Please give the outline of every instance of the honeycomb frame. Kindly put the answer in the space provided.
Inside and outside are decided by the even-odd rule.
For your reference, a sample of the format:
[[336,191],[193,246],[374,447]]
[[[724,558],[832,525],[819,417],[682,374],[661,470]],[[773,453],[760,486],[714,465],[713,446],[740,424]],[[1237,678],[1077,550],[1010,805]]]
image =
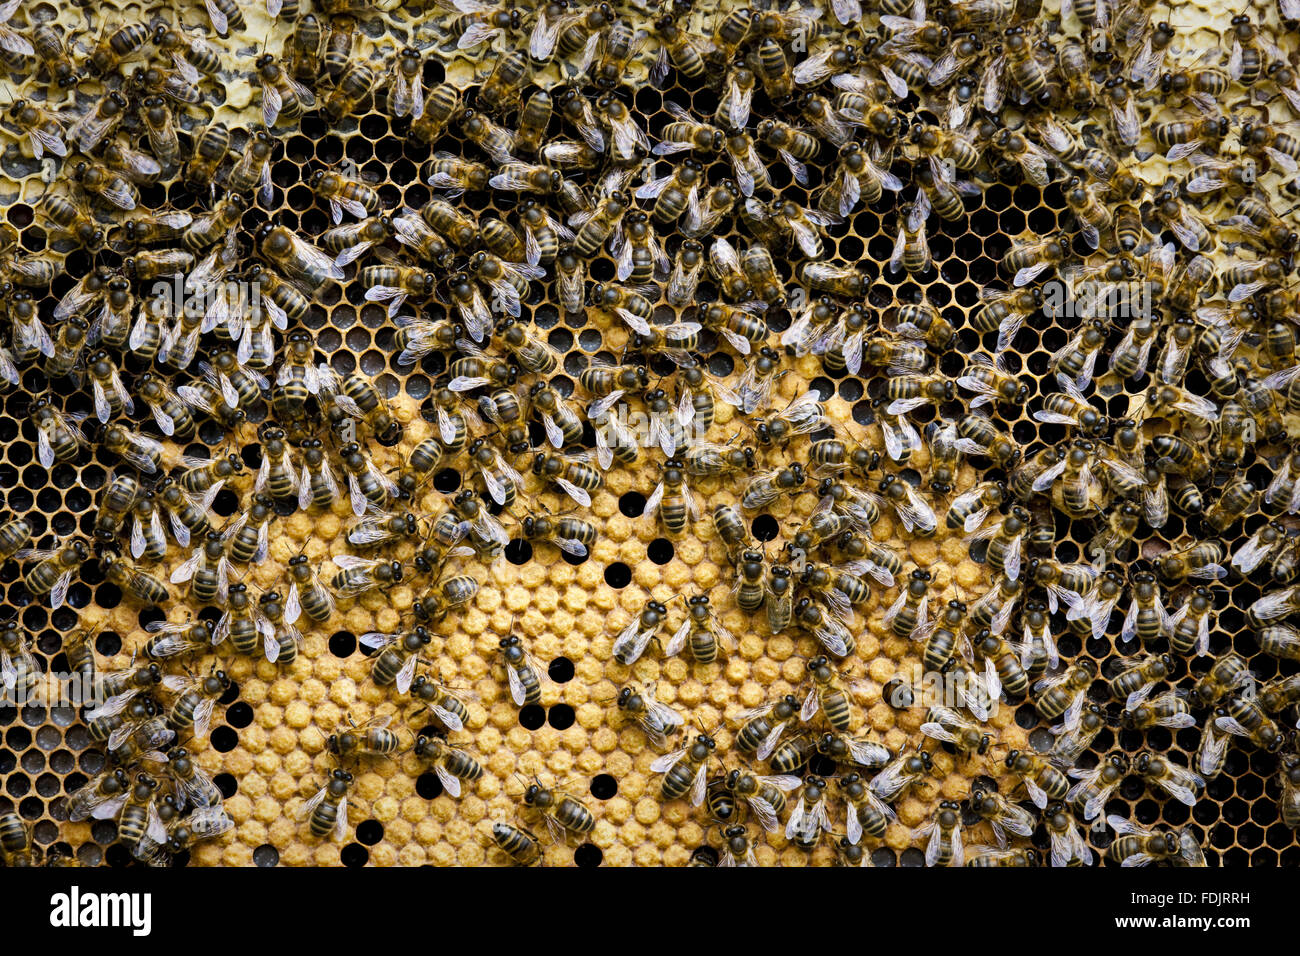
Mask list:
[[[598,820],[587,840],[547,846],[546,864],[685,865],[698,846],[718,846],[718,830],[683,801],[661,802],[650,764],[656,752],[611,702],[628,679],[656,684],[658,698],[715,735],[725,768],[735,766],[732,744],[738,712],[805,687],[804,663],[820,646],[802,632],[768,636],[733,606],[726,551],[706,519],[675,541],[638,509],[658,481],[657,469],[614,469],[592,498],[591,517],[602,525],[589,559],[575,565],[546,543],[527,549],[514,540],[468,607],[438,627],[428,656],[439,679],[473,694],[465,741],[485,773],[459,800],[441,794],[435,777],[412,753],[355,765],[356,818],[343,845],[311,839],[295,814],[334,765],[325,744],[346,722],[389,713],[403,717],[405,747],[424,726],[410,704],[375,686],[356,636],[401,627],[418,592],[407,584],[345,604],[325,627],[306,629],[298,661],[287,668],[226,653],[215,655],[234,682],[197,760],[222,789],[234,834],[193,850],[193,865],[473,865],[504,862],[483,838],[486,822],[502,818],[538,828],[518,799],[534,774],[581,795]],[[871,269],[870,305],[883,311],[919,289],[959,331],[958,352],[996,349],[996,333],[978,337],[969,326],[981,286],[1005,280],[997,265],[1015,237],[1067,229],[1072,221],[1059,189],[990,182],[957,226],[931,218],[929,239],[936,266],[923,282]],[[378,93],[365,112],[331,128],[314,113],[283,139],[272,169],[274,201],[247,210],[245,230],[272,219],[312,239],[326,228],[329,217],[305,184],[310,172],[346,161],[378,186],[386,207],[418,206],[432,194],[418,172],[433,151],[394,134]],[[38,846],[65,845],[84,864],[127,862],[109,821],[68,823],[61,799],[105,766],[74,709],[0,708],[4,795],[31,827]],[[1147,825],[1194,826],[1212,864],[1295,864],[1294,832],[1279,822],[1276,806],[1276,757],[1233,744],[1224,770],[1192,810],[1127,778],[1105,809]],[[303,323],[337,372],[370,375],[406,426],[400,445],[367,447],[380,469],[397,467],[413,445],[435,433],[429,393],[446,368],[441,355],[399,368],[385,310],[365,300],[353,266],[345,284],[327,289]],[[0,477],[7,512],[37,521],[36,542],[91,531],[100,492],[117,463],[96,453],[45,474],[31,456],[36,436],[26,408],[47,386],[38,370],[26,369],[19,387],[5,394]],[[35,639],[34,653],[47,672],[66,670],[61,637],[79,624],[96,629],[100,668],[127,667],[145,618],[88,562],[70,589],[69,606],[52,612],[24,593],[18,561],[0,567],[6,602]],[[719,664],[700,665],[650,652],[629,669],[610,660],[611,640],[649,601],[706,593],[739,643]],[[852,675],[863,680],[856,727],[897,752],[920,741],[921,712],[890,708],[881,690],[895,672],[919,660],[919,646],[894,637],[880,619],[890,599],[875,590],[865,606]],[[937,747],[933,780],[897,804],[899,821],[872,855],[876,865],[921,863],[910,829],[926,824],[938,799],[963,800],[976,776],[991,776],[1005,795],[1016,785],[992,756],[964,758]],[[545,283],[533,283],[524,314],[564,359],[552,385],[575,395],[577,373],[596,356],[618,360],[628,343],[627,329],[597,314],[563,315]],[[1077,321],[1060,315],[1044,327],[1022,327],[1012,343],[1013,370],[1034,383],[1034,393],[1013,418],[1005,405],[998,414],[1021,447],[1063,440],[1065,429],[1033,420],[1034,401],[1050,388],[1049,359],[1077,329]],[[829,376],[814,356],[789,356],[772,408],[812,388],[824,400],[828,419],[852,435],[867,435],[883,380]],[[899,535],[887,515],[874,535],[904,548],[909,563],[935,571],[932,595],[972,600],[991,586],[987,567],[945,528],[930,540]],[[283,585],[282,567],[301,550],[315,565],[337,549],[350,510],[342,499],[329,513],[280,515],[267,566],[252,568],[245,580],[261,590]],[[1262,680],[1294,669],[1260,652],[1243,615],[1262,590],[1249,579],[1233,581],[1211,640],[1211,656],[1235,649]],[[825,236],[840,260],[882,263],[890,257],[895,202],[886,197]],[[509,698],[496,647],[516,633],[552,674],[540,709],[518,709]],[[0,162],[18,192],[4,213],[32,253],[44,244],[34,205],[43,188],[32,159],[10,146]],[[1197,730],[1130,732],[1106,728],[1089,750],[1093,756],[1151,748],[1190,765],[1198,743]],[[630,98],[653,139],[669,118],[659,105],[665,97],[711,114],[717,93],[679,83],[662,94],[643,84]],[[1001,708],[990,724],[1001,754],[1051,739],[1030,702]],[[750,827],[759,863],[795,866],[835,861],[826,841],[812,855]],[[1078,561],[1094,526],[1058,515],[1057,560]],[[208,422],[204,446],[239,448],[254,467],[259,422],[251,418],[229,440]],[[1061,656],[1111,662],[1117,617],[1102,643],[1061,635]],[[817,503],[805,493],[768,508],[784,540]],[[1164,528],[1143,537],[1139,555],[1147,560],[1191,535],[1176,512]],[[255,108],[252,87],[235,83],[211,117],[246,121]],[[434,44],[423,71],[427,83],[466,77],[464,61],[437,62],[447,44]],[[41,309],[59,298],[91,262],[74,250]],[[711,505],[735,500],[737,485],[703,478],[692,489]],[[566,501],[528,476],[525,493],[540,506],[561,514]],[[720,402],[712,435],[722,439],[744,428],[731,409]],[[772,162],[773,185],[805,205],[811,195]],[[765,465],[798,460],[807,439],[760,453]],[[144,204],[185,201],[185,190],[144,190]],[[493,194],[480,212],[505,216],[515,207],[508,194]],[[1274,464],[1261,453],[1246,475],[1263,488]],[[1164,180],[1158,153],[1137,168],[1150,185]],[[903,478],[918,481],[927,473],[924,448],[907,463]],[[254,9],[245,37],[279,36]],[[592,280],[613,278],[613,261],[604,253],[590,265]],[[992,843],[988,826],[968,820],[967,843]],[[363,22],[360,56],[387,42]],[[1183,670],[1177,686],[1188,687],[1209,663],[1202,657]],[[1253,512],[1233,538],[1244,541],[1268,516]],[[240,502],[226,491],[214,506],[219,516],[235,514]],[[740,360],[720,349],[708,361],[718,374]],[[1114,418],[1128,414],[1127,389],[1106,405]],[[187,555],[173,545],[159,568],[171,572]],[[75,393],[64,410],[91,411],[84,393]],[[966,463],[957,490],[972,486],[978,471]],[[457,488],[445,473],[432,483],[439,495]],[[961,364],[950,352],[938,364],[950,376]],[[1090,832],[1091,847],[1104,852],[1109,834]],[[773,334],[789,321],[777,312],[768,316]],[[250,60],[258,51],[240,42],[235,56]],[[1047,841],[1040,824],[1030,842],[1042,851]],[[391,554],[406,561],[414,550],[403,542]],[[701,4],[691,16],[702,23],[714,12]],[[430,492],[418,510],[429,514],[437,500]],[[784,280],[793,279],[790,263],[777,260]],[[184,621],[183,599],[167,615]],[[1090,696],[1109,700],[1099,679]],[[660,300],[655,321],[673,314]],[[961,402],[936,410],[947,420]],[[1272,7],[1254,6],[1266,24]]]

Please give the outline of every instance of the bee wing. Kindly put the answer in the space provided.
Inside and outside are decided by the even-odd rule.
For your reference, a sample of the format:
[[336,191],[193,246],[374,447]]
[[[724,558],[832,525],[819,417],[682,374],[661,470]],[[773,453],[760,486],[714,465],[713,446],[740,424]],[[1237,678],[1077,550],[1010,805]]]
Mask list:
[[509,685],[512,698],[517,706],[523,706],[527,695],[527,691],[517,669],[507,664],[506,668]]
[[665,773],[673,767],[686,753],[687,748],[684,747],[680,749],[656,758],[650,765],[651,772],[658,773]]
[[419,658],[419,654],[410,654],[404,663],[395,680],[395,686],[400,694],[407,694],[412,683]]
[[691,805],[697,807],[703,803],[705,797],[707,786],[707,780],[708,762],[706,758],[701,764],[695,774],[690,792],[690,797]]
[[373,649],[381,649],[396,641],[401,637],[400,633],[367,632],[361,635],[358,640],[361,645]]
[[937,722],[930,721],[922,724],[920,729],[923,734],[934,739],[949,743],[956,743],[958,738],[949,731],[941,724]]
[[691,618],[688,616],[674,633],[667,644],[664,648],[664,656],[669,657],[674,656],[681,651],[685,644],[691,625]]

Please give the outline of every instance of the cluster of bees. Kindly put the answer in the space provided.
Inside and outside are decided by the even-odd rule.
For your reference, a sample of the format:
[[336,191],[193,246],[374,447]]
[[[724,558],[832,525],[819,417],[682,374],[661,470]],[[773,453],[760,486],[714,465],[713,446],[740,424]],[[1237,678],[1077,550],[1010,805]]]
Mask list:
[[[42,543],[32,514],[0,526],[0,555],[20,561],[29,599],[64,607],[74,581],[107,582],[153,615],[127,669],[99,669],[91,628],[71,628],[62,647],[71,668],[103,690],[82,715],[109,766],[66,800],[69,820],[116,819],[119,842],[141,861],[160,865],[235,826],[193,755],[231,681],[199,657],[241,654],[292,665],[307,627],[325,625],[340,603],[414,582],[420,595],[396,632],[363,634],[374,684],[432,719],[415,733],[380,717],[329,736],[334,768],[300,813],[312,836],[344,838],[355,767],[413,751],[454,798],[481,777],[464,695],[420,670],[438,629],[473,599],[513,536],[587,559],[600,536],[587,510],[611,467],[659,472],[643,515],[674,538],[711,527],[733,568],[731,599],[759,634],[799,633],[815,642],[803,688],[699,733],[649,685],[623,680],[612,710],[645,731],[662,799],[698,807],[712,837],[691,862],[753,865],[763,832],[812,852],[826,840],[845,865],[869,865],[905,794],[924,791],[936,751],[999,757],[1006,786],[981,776],[911,834],[930,865],[1089,865],[1088,830],[1117,864],[1205,865],[1201,837],[1190,827],[1146,827],[1106,809],[1117,788],[1135,776],[1158,798],[1194,806],[1237,746],[1277,753],[1280,820],[1300,826],[1300,763],[1290,733],[1300,676],[1258,682],[1246,657],[1213,638],[1217,604],[1232,577],[1276,583],[1248,612],[1260,652],[1299,661],[1300,563],[1300,457],[1285,441],[1300,395],[1291,273],[1297,232],[1275,201],[1300,160],[1298,68],[1259,21],[1234,16],[1224,44],[1189,62],[1184,35],[1142,0],[1088,0],[1045,11],[1033,0],[957,0],[757,9],[736,4],[706,13],[672,0],[653,11],[551,1],[530,8],[454,0],[414,14],[438,40],[361,55],[351,47],[357,21],[385,11],[361,0],[267,1],[284,41],[253,64],[263,123],[242,130],[198,119],[227,64],[205,37],[247,30],[237,3],[209,0],[194,23],[160,13],[83,38],[31,21],[13,0],[0,6],[0,56],[28,93],[4,114],[9,136],[57,170],[36,209],[50,248],[32,253],[15,227],[3,226],[0,380],[28,391],[36,460],[47,470],[97,457],[116,463],[86,534]],[[396,207],[353,170],[317,168],[306,183],[333,224],[312,238],[275,221],[273,163],[304,116],[340,125],[373,105],[426,161],[419,171],[432,196],[420,208]],[[1060,232],[1014,238],[966,324],[891,285],[936,275],[927,234],[963,224],[970,200],[1002,182],[1055,191],[1067,212]],[[338,374],[304,323],[328,287],[354,279],[391,320],[396,362],[437,376],[424,416],[437,430],[386,470],[375,450],[404,443],[404,422],[367,374]],[[862,732],[859,641],[869,623],[913,643],[926,670],[949,677],[960,698],[937,704],[901,680],[881,692],[891,707],[925,709],[919,738],[897,753]],[[612,638],[610,669],[625,675],[650,648],[709,666],[737,645],[710,595],[648,605]],[[589,836],[598,820],[582,797],[535,780],[485,838],[516,864],[541,860],[540,819],[554,842]],[[268,559],[275,520],[345,502],[354,514],[332,574],[292,557],[278,588],[257,594],[240,578]],[[627,340],[622,356],[577,370],[577,395],[523,307],[542,298]],[[908,564],[905,540],[961,533],[990,576],[977,601],[933,592],[931,569]],[[816,390],[777,400],[779,381],[810,357],[830,377],[872,381],[870,423],[837,422]],[[1048,320],[1070,329],[1041,395],[1005,361],[1022,331]],[[1090,748],[1104,729],[1200,731],[1190,767],[1155,748],[1097,756]],[[1001,699],[1029,701],[1055,737],[1043,751],[1003,747],[987,722]],[[498,673],[519,708],[540,703],[546,674],[517,634],[500,639]],[[7,691],[28,696],[43,679],[28,633],[12,619],[0,631],[0,662]],[[846,262],[826,253],[860,216],[883,217],[894,240],[888,261]],[[779,541],[756,541],[752,523],[778,501],[817,501]],[[26,820],[0,815],[0,848],[9,864],[41,862]],[[466,90],[425,69],[463,52],[485,51],[479,83]],[[663,93],[668,121],[646,124],[633,104],[641,70]],[[1026,448],[1002,416],[1029,406],[1041,437]],[[1058,650],[1064,636],[1105,649],[1106,670]],[[1176,523],[1187,542],[1155,554],[1134,544]],[[1058,559],[1058,525],[1086,539],[1079,562]],[[964,846],[963,828],[987,821],[997,846]],[[715,481],[735,494],[703,504],[690,486]],[[1138,166],[1159,151],[1169,175],[1149,184]],[[179,453],[195,437],[225,449],[205,459]],[[434,491],[435,474],[463,473],[460,491]],[[627,426],[626,407],[644,411],[648,435]],[[478,215],[485,193],[512,216]]]

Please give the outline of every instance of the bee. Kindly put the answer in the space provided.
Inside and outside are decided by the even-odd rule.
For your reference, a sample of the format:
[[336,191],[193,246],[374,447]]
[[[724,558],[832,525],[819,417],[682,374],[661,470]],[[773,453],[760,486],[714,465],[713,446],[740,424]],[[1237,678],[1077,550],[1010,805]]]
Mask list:
[[445,791],[453,797],[460,797],[463,783],[471,783],[482,776],[483,769],[476,759],[466,752],[448,745],[440,738],[421,735],[417,739],[413,752],[423,760],[432,765]]
[[535,660],[517,636],[509,636],[499,641],[503,664],[506,672],[512,698],[517,706],[535,705],[541,702],[545,672]]
[[425,99],[422,79],[423,63],[421,55],[417,49],[407,46],[398,51],[393,59],[391,84],[388,96],[388,104],[393,117],[398,119],[408,116],[414,121],[423,116]]
[[691,654],[696,663],[709,664],[716,660],[720,646],[730,649],[736,647],[736,639],[721,623],[711,606],[707,596],[699,595],[689,599],[686,617],[664,647],[664,656],[671,657],[677,655],[689,644]]
[[359,219],[380,215],[382,209],[382,201],[376,191],[367,185],[331,170],[317,170],[309,179],[308,184],[317,197],[326,201],[335,224],[340,224],[344,210]]
[[1100,816],[1107,801],[1128,774],[1130,766],[1128,757],[1121,753],[1113,753],[1090,770],[1072,769],[1067,772],[1075,781],[1064,801],[1086,820],[1092,820]]
[[41,678],[41,672],[30,650],[30,639],[20,629],[17,621],[11,619],[0,626],[0,683],[4,688],[4,696],[7,702],[22,704],[32,700],[37,691],[37,686]]
[[103,555],[100,560],[100,568],[104,572],[106,580],[149,607],[163,607],[170,599],[170,593],[164,583],[154,576],[137,568],[127,559],[111,552]]
[[226,124],[218,122],[207,126],[196,138],[193,154],[185,168],[184,179],[187,183],[201,187],[210,187],[215,190],[214,180],[217,171],[229,152],[230,134]]
[[49,395],[42,395],[32,403],[30,415],[36,430],[37,460],[47,469],[53,467],[55,461],[73,461],[83,447],[88,447],[89,443],[80,430],[76,419],[55,408]]
[[976,781],[971,787],[969,806],[972,812],[989,823],[999,846],[1006,849],[1008,833],[1024,837],[1031,836],[1037,822],[1032,814],[1013,803],[1004,796],[989,788],[981,781]]
[[892,272],[897,273],[905,269],[911,274],[922,274],[930,269],[932,261],[925,229],[925,221],[930,205],[922,192],[916,201],[900,208],[898,233],[889,263]]
[[410,690],[421,651],[431,643],[431,635],[423,626],[417,625],[413,630],[397,633],[385,633],[373,632],[361,635],[359,641],[364,647],[381,650],[372,665],[371,676],[376,685],[383,687],[394,686],[400,694],[405,694]]
[[1300,760],[1293,753],[1281,756],[1278,777],[1281,793],[1279,800],[1279,809],[1283,823],[1292,830],[1300,826],[1300,765]]
[[537,90],[528,99],[520,110],[515,139],[515,151],[522,154],[537,155],[542,147],[542,141],[550,122],[553,110],[553,102],[551,96],[544,90]]
[[1109,858],[1127,867],[1144,866],[1154,862],[1166,861],[1175,866],[1206,866],[1204,856],[1191,834],[1186,830],[1150,830],[1143,828],[1123,817],[1112,814],[1107,816],[1107,822],[1117,835],[1106,851]]
[[42,366],[42,370],[51,379],[63,377],[72,373],[88,336],[89,328],[87,322],[80,317],[74,315],[64,321],[57,337],[52,343],[51,350]]
[[634,31],[631,25],[621,20],[616,20],[599,31],[594,50],[584,52],[587,74],[598,88],[609,90],[622,84],[630,64],[638,55],[644,43],[644,31]]
[[1041,809],[1048,808],[1048,800],[1064,800],[1071,786],[1066,777],[1041,754],[1012,750],[1006,756],[1005,765],[1009,771],[1019,776],[1026,792],[1034,803]]
[[843,733],[851,729],[852,715],[848,694],[839,683],[827,657],[819,656],[809,661],[807,665],[808,673],[813,685],[803,702],[799,714],[801,722],[808,723],[821,711],[832,728]]
[[[347,63],[342,72],[334,89],[326,99],[323,109],[324,116],[332,123],[337,123],[345,117],[357,112],[362,100],[371,93],[378,81],[374,71],[362,61],[354,59]],[[328,68],[329,58],[327,53],[326,62]]]
[[1051,866],[1090,865],[1093,861],[1093,854],[1079,830],[1073,817],[1062,802],[1056,801],[1045,807],[1044,823],[1048,833],[1051,849]]
[[699,79],[704,76],[707,68],[705,57],[710,51],[703,41],[678,25],[676,13],[668,13],[653,22],[653,31],[660,43],[656,58],[649,71],[650,82],[657,88],[664,88],[670,64],[684,77]]
[[374,589],[386,590],[401,582],[403,575],[402,563],[396,560],[366,559],[350,555],[336,555],[332,560],[341,569],[330,581],[330,587],[338,598],[355,597]]
[[115,423],[109,425],[104,431],[100,441],[101,447],[109,453],[117,455],[148,475],[158,471],[162,457],[162,445],[155,440],[132,430],[123,425]]
[[[827,784],[821,777],[809,776],[804,779],[804,790],[799,800],[795,803],[787,822],[785,830],[786,838],[793,841],[796,846],[806,851],[813,850],[820,838],[821,831],[831,832],[832,827],[826,807]],[[798,779],[792,777],[792,782]]]
[[926,720],[921,726],[922,733],[931,738],[952,744],[965,754],[984,754],[992,741],[991,735],[982,731],[978,725],[962,716],[955,711],[940,705],[934,705],[926,712]]
[[927,866],[964,866],[965,856],[961,833],[962,827],[961,809],[959,803],[945,800],[940,802],[939,807],[932,821],[916,831],[916,836],[926,840],[925,858]]
[[[19,99],[9,107],[8,116],[26,137],[35,159],[41,160],[47,151],[55,156],[66,157],[68,150],[66,139],[75,147],[87,153],[98,141],[83,145],[93,120],[100,111],[125,108],[126,100],[116,90],[99,103],[98,107],[66,132],[57,117],[27,100]],[[110,124],[99,135],[100,139],[111,128]]]
[[661,800],[670,801],[689,794],[691,805],[699,807],[703,802],[705,797],[709,759],[716,747],[716,742],[707,734],[702,733],[685,747],[655,759],[650,766],[652,772],[665,774],[660,789]]
[[1061,728],[1066,731],[1054,741],[1048,758],[1058,767],[1070,767],[1091,744],[1106,725],[1105,717],[1100,706],[1094,702],[1079,706],[1076,722],[1073,728]]
[[542,854],[541,843],[531,832],[503,822],[493,822],[492,827],[492,838],[495,845],[504,852],[513,863],[523,866],[528,866],[539,861]]
[[383,715],[372,718],[359,727],[348,717],[351,729],[330,735],[327,739],[326,746],[330,753],[340,760],[353,756],[390,756],[396,752],[400,746],[400,738],[397,733],[388,728],[392,721],[392,715]]
[[423,114],[412,120],[409,133],[417,141],[428,144],[437,140],[445,131],[448,125],[459,116],[462,109],[461,92],[449,83],[440,83],[430,89],[424,101]]
[[785,494],[794,494],[807,480],[801,463],[795,462],[788,466],[759,473],[748,483],[742,497],[741,507],[750,511],[757,510],[765,507]]
[[96,414],[100,421],[106,423],[114,416],[124,412],[129,415],[134,412],[134,403],[124,387],[118,370],[106,351],[101,349],[87,358],[87,368],[90,378]]
[[292,626],[303,613],[316,623],[323,623],[334,613],[334,595],[322,585],[315,571],[309,564],[305,555],[299,554],[289,560],[290,587],[284,610],[284,621]]
[[[0,525],[0,562],[6,561],[30,543],[32,535],[32,528],[29,522],[21,518],[14,518]],[[104,499],[107,504],[109,495],[106,490]]]
[[303,803],[297,814],[299,820],[308,820],[311,834],[321,839],[331,834],[336,842],[341,842],[346,835],[348,823],[347,814],[348,794],[353,783],[353,775],[341,769],[335,769],[326,784],[311,798]]
[[[64,89],[74,86],[78,80],[77,69],[65,47],[62,34],[57,26],[52,23],[33,24],[31,42],[34,53],[44,65],[49,81]],[[21,49],[11,49],[11,47],[21,48],[21,42],[16,42],[14,37],[6,34],[7,44],[0,44],[8,53],[20,53]]]
[[195,36],[190,36],[164,22],[159,22],[153,31],[151,39],[160,52],[170,55],[173,66],[192,83],[198,83],[200,72],[213,75],[220,71],[221,63],[218,52],[205,41]]
[[22,364],[32,363],[39,354],[49,360],[55,353],[55,342],[42,322],[33,295],[27,291],[10,291],[8,295],[8,312],[11,326],[10,343],[14,360]]
[[1171,797],[1188,806],[1195,806],[1197,795],[1204,791],[1204,782],[1202,778],[1186,768],[1146,751],[1142,751],[1133,759],[1133,771],[1150,784],[1155,784],[1168,793]]
[[524,805],[540,812],[554,840],[563,841],[568,833],[581,837],[590,832],[595,827],[596,819],[583,803],[569,793],[544,787],[539,781],[528,786],[523,796]]
[[327,279],[343,279],[343,270],[328,255],[299,237],[285,227],[267,223],[258,230],[259,250],[270,264],[314,288],[319,286]]
[[654,746],[661,749],[666,745],[667,737],[674,735],[683,724],[683,719],[676,711],[654,699],[654,684],[641,689],[633,685],[625,686],[620,691],[617,698],[617,707],[622,711],[633,716],[647,737]]
[[[102,77],[118,69],[119,65],[139,51],[150,38],[150,28],[141,22],[120,26],[106,37],[101,35],[84,66],[93,76]],[[35,51],[26,40],[21,40],[19,46],[14,51],[31,55]],[[9,32],[9,27],[2,27],[3,31]]]
[[[73,178],[86,192],[95,196],[120,209],[128,211],[135,209],[139,203],[139,194],[135,187],[106,166],[93,160],[85,160],[77,163],[73,168]],[[141,274],[137,276],[144,279],[153,278],[161,272],[151,275]]]
[[1270,752],[1275,752],[1285,744],[1286,738],[1272,718],[1268,716],[1259,700],[1239,691],[1230,697],[1227,704],[1216,709],[1214,723],[1217,728],[1226,733],[1245,738],[1255,746]]
[[901,590],[897,600],[886,612],[883,619],[884,623],[890,626],[894,634],[900,637],[910,638],[925,631],[928,620],[928,589],[931,578],[930,572],[916,567],[911,573],[908,585]]
[[[155,796],[159,783],[145,773],[139,773],[125,796],[117,816],[118,842],[134,851],[146,839],[154,844],[166,844],[169,834],[158,813]],[[107,808],[102,805],[94,812],[103,813]]]
[[1195,719],[1191,716],[1188,702],[1173,691],[1169,691],[1150,699],[1131,711],[1125,711],[1121,718],[1123,727],[1140,730],[1155,726],[1183,729],[1195,726]]
[[1107,684],[1113,698],[1125,698],[1125,709],[1131,711],[1146,699],[1152,689],[1159,681],[1167,679],[1174,669],[1173,657],[1166,655],[1149,655],[1145,658],[1126,661],[1123,667]]

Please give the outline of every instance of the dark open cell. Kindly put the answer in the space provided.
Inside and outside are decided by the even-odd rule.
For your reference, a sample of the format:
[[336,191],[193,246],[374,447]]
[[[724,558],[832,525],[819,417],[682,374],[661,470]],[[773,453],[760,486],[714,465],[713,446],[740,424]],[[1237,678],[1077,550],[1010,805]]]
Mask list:
[[551,680],[557,683],[566,683],[574,678],[575,671],[574,664],[569,658],[561,656],[552,660],[548,668],[548,674]]
[[279,861],[279,852],[277,848],[270,844],[264,844],[255,848],[253,852],[253,860],[256,866],[266,868],[273,867],[277,865]]
[[583,868],[591,868],[598,867],[603,859],[603,852],[593,844],[583,844],[574,850],[574,862],[576,866]]
[[238,743],[238,736],[234,729],[227,726],[220,726],[211,731],[210,738],[211,746],[219,752],[224,753],[233,750]]
[[628,492],[619,497],[619,510],[625,516],[633,518],[639,517],[643,514],[646,501],[645,496],[637,492]]
[[533,552],[531,543],[522,539],[513,539],[504,550],[504,554],[509,562],[516,565],[522,565],[526,563],[532,558]]
[[347,658],[356,652],[358,644],[355,635],[346,631],[340,631],[332,635],[329,640],[330,653],[339,658]]
[[445,469],[435,474],[432,482],[435,489],[443,493],[449,493],[457,491],[461,484],[461,476],[460,472],[454,469]]
[[357,825],[356,832],[357,840],[368,846],[373,846],[383,839],[384,833],[384,827],[378,820],[370,819]]
[[238,702],[226,709],[226,721],[233,727],[241,729],[250,725],[254,716],[253,708],[246,702]]
[[416,792],[423,798],[431,800],[441,795],[443,791],[443,787],[436,773],[432,772],[427,772],[422,774],[417,778],[415,786]]
[[539,729],[546,721],[546,711],[539,705],[534,704],[521,707],[518,720],[521,726],[531,731]]
[[751,530],[756,540],[763,542],[774,540],[780,529],[779,523],[769,514],[760,514],[753,519]]
[[614,562],[606,567],[604,577],[607,584],[612,587],[618,589],[625,587],[631,582],[632,576],[631,569],[625,564],[621,562]]
[[554,728],[558,730],[564,730],[572,726],[575,720],[575,713],[573,708],[567,704],[560,703],[551,707],[546,721]]
[[212,778],[213,782],[221,792],[224,799],[228,799],[234,796],[238,790],[238,781],[232,774],[226,773],[222,773],[216,775]]
[[369,850],[358,843],[352,843],[343,847],[340,852],[340,860],[345,867],[354,868],[364,867],[369,859]]
[[609,774],[597,774],[592,780],[590,787],[591,795],[603,801],[609,799],[616,795],[618,791],[618,783],[616,778]]
[[673,543],[668,538],[657,538],[650,542],[647,548],[647,556],[654,564],[663,565],[672,560],[675,550]]

